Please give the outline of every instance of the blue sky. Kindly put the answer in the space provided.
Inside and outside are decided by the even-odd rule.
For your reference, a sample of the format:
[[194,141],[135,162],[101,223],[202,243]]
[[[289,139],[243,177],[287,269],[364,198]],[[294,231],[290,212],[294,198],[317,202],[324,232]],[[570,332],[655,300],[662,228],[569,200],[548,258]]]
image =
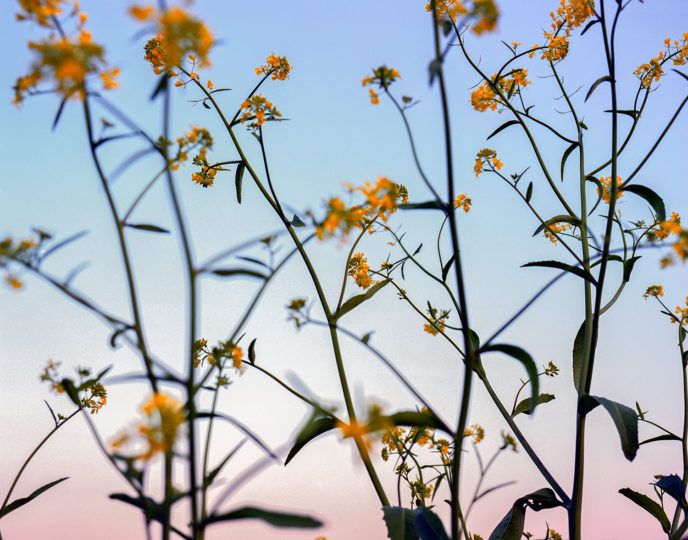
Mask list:
[[[219,87],[232,87],[221,102],[232,112],[258,80],[253,71],[271,53],[287,56],[294,68],[289,81],[266,84],[263,91],[290,121],[266,128],[270,165],[279,195],[293,209],[321,211],[323,199],[343,193],[342,182],[362,183],[383,175],[408,186],[412,202],[430,198],[414,168],[400,118],[389,103],[371,106],[360,79],[380,64],[396,67],[403,77],[392,89],[421,101],[409,113],[424,169],[443,193],[444,164],[437,88],[427,86],[427,68],[432,51],[431,24],[420,2],[333,3],[326,5],[270,1],[257,4],[199,0],[193,8],[222,41],[212,52],[213,67],[201,73]],[[5,165],[0,181],[0,236],[22,237],[35,225],[62,237],[87,229],[90,234],[49,262],[47,269],[61,276],[84,260],[91,264],[74,283],[116,313],[128,313],[120,262],[114,250],[113,228],[87,150],[80,107],[70,102],[54,134],[49,130],[58,102],[53,96],[30,99],[18,111],[11,103],[11,86],[32,59],[23,44],[40,34],[6,16],[0,22],[1,43],[10,51],[0,79],[4,94],[0,149]],[[508,115],[471,110],[468,91],[478,80],[456,50],[447,61],[458,191],[473,198],[472,212],[458,215],[473,328],[488,336],[552,275],[548,270],[519,268],[525,262],[566,256],[542,237],[530,238],[537,223],[502,182],[486,174],[476,180],[472,171],[475,152],[486,146],[496,149],[509,174],[534,163],[523,136],[514,128],[485,143],[485,139]],[[114,363],[117,374],[137,369],[138,360],[126,349],[110,350],[107,328],[40,282],[29,278],[22,293],[0,289],[0,439],[11,442],[0,449],[2,487],[51,422],[42,400],[60,404],[37,380],[47,359],[100,368]],[[642,295],[648,284],[664,283],[670,307],[688,295],[685,265],[659,271],[660,250],[646,252],[622,298],[604,319],[593,392],[630,405],[639,400],[657,422],[679,431],[680,375],[673,328]],[[382,536],[377,502],[350,447],[331,436],[315,443],[287,468],[274,467],[238,494],[236,499],[311,511],[328,520],[327,539]],[[8,538],[40,530],[41,504],[60,504],[53,530],[56,538],[72,538],[75,516],[96,527],[95,513],[105,508],[112,521],[103,538],[137,537],[142,532],[132,512],[105,496],[124,487],[98,453],[81,419],[73,422],[36,458],[18,494],[55,477],[72,475],[69,482],[2,522]],[[527,349],[539,364],[557,362],[563,374],[545,387],[558,399],[521,424],[566,487],[570,484],[574,404],[569,352],[583,313],[580,282],[563,281],[502,337]],[[646,538],[659,528],[615,492],[625,486],[648,493],[653,474],[679,471],[680,453],[671,443],[644,446],[633,464],[624,462],[610,420],[597,411],[589,423],[587,539]],[[258,337],[259,361],[280,373],[294,372],[313,393],[329,403],[341,404],[329,342],[320,330],[308,328],[296,335],[282,307],[296,296],[315,297],[301,262],[293,261],[270,289],[246,333]],[[461,371],[457,360],[439,340],[422,332],[422,322],[386,290],[346,324],[360,334],[375,329],[374,344],[386,352],[453,423]],[[131,232],[130,237],[152,348],[172,365],[181,366],[184,342],[183,277],[176,238]],[[189,182],[190,168],[176,175],[199,260],[250,236],[279,229],[279,223],[246,180],[243,205],[236,205],[232,173],[218,178],[216,187],[205,190]],[[154,134],[160,130],[159,104],[147,100],[156,80],[142,58],[142,39],[133,39],[139,27],[125,16],[126,2],[82,2],[95,39],[106,44],[111,63],[122,68],[121,89],[108,95]],[[619,27],[619,78],[621,103],[628,103],[638,83],[631,71],[661,50],[663,38],[683,35],[688,8],[681,0],[632,2]],[[254,427],[274,447],[288,441],[308,411],[256,373],[248,373],[225,392],[223,407]],[[540,43],[555,1],[503,2],[499,29],[494,35],[466,40],[473,55],[492,74],[509,53],[499,40]],[[661,194],[669,209],[688,217],[685,111],[637,180]],[[345,342],[346,361],[360,405],[374,398],[393,410],[415,404],[384,368],[354,343]],[[687,82],[671,72],[652,96],[636,139],[621,160],[620,177],[632,170],[685,95]],[[254,284],[247,281],[223,282],[207,279],[202,286],[201,330],[210,342],[225,336]],[[492,496],[474,510],[475,530],[486,536],[514,498],[545,485],[522,453],[501,461],[491,480],[516,478],[519,484]],[[590,84],[605,72],[595,29],[574,42],[562,72],[579,105]],[[197,96],[191,89],[176,90],[172,132],[178,133],[197,123],[216,135],[215,157],[234,159],[217,121],[208,111],[187,101]],[[112,386],[108,405],[96,421],[107,438],[132,421],[145,395],[144,386]],[[533,82],[524,95],[540,114],[572,133],[553,85],[540,61],[524,63]],[[587,153],[591,163],[608,154],[609,99],[601,87],[582,110],[590,132]],[[431,245],[440,220],[430,213],[407,213],[394,216],[412,247],[424,241],[423,261],[437,265]],[[312,253],[331,294],[342,277],[345,252],[334,243],[312,246]],[[470,418],[487,428],[486,450],[498,446],[503,425],[484,392],[477,388]],[[486,368],[508,403],[523,373],[516,363],[497,357],[486,360]],[[163,184],[158,185],[137,211],[136,220],[173,228]],[[151,159],[114,184],[120,201],[131,200],[154,166]],[[407,289],[413,297],[442,305],[443,297],[415,272],[409,272]],[[534,201],[545,215],[561,213],[545,192],[544,179],[533,171]],[[381,236],[362,245],[373,267],[394,251]],[[618,206],[629,219],[648,218],[645,202],[626,193]],[[545,520],[563,530],[564,512],[530,516],[527,527],[540,535]],[[564,146],[536,131],[555,172]],[[125,142],[103,153],[109,170],[136,148]],[[259,538],[282,538],[284,534],[251,524],[244,531]],[[228,430],[218,435],[218,457],[238,436]],[[618,532],[618,522],[631,511],[633,532]],[[468,493],[476,477],[470,455],[465,478]],[[251,159],[260,155],[248,135],[241,134]],[[578,185],[573,177],[561,189],[574,198]],[[378,463],[392,487],[391,465]],[[246,465],[259,454],[253,449],[240,458]]]

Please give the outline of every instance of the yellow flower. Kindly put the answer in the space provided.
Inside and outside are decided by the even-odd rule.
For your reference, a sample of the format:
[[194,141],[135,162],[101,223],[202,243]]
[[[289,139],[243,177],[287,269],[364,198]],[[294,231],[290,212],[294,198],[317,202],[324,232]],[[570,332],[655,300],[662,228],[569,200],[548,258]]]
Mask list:
[[484,439],[485,433],[484,428],[477,424],[473,424],[470,428],[466,428],[464,435],[469,436],[475,437],[473,443],[476,444],[480,442]]
[[267,121],[282,121],[281,114],[272,103],[260,94],[256,94],[244,102],[240,108],[244,111],[240,119],[241,123],[249,122],[247,128],[255,131]]
[[29,20],[33,20],[39,25],[53,28],[52,18],[62,13],[61,4],[64,0],[19,0],[19,4],[22,11],[16,14],[16,19],[20,21]]
[[369,89],[369,94],[371,102],[371,104],[376,105],[380,104],[379,96],[373,89]]
[[341,421],[337,421],[335,427],[341,431],[343,438],[360,438],[368,449],[370,449],[372,444],[370,440],[365,435],[369,433],[368,424],[354,420],[347,424]]
[[181,427],[185,420],[181,404],[169,395],[161,393],[154,393],[152,397],[145,403],[142,409],[146,416],[146,421],[138,426],[138,432],[143,435],[148,446],[147,450],[136,457],[139,459],[148,460],[158,453],[166,453],[171,452]]
[[[602,198],[606,204],[610,204],[611,194],[611,177],[600,177],[600,183],[602,184],[603,188]],[[622,183],[622,179],[617,176],[617,191],[616,198],[617,200],[623,196],[623,193],[620,189]],[[598,186],[597,191],[598,197],[600,194],[600,190]]]
[[482,84],[475,90],[471,94],[471,104],[476,111],[483,112],[489,109],[494,111],[499,107],[504,105],[504,100],[494,90],[495,85],[507,99],[519,94],[521,89],[531,84],[527,79],[528,71],[522,68],[516,68],[508,75],[496,80],[497,74],[492,75],[491,84],[487,82]]
[[454,202],[455,209],[461,207],[467,213],[469,213],[472,202],[470,198],[465,194],[461,194],[457,196]]
[[494,171],[503,169],[503,164],[496,156],[496,152],[488,148],[484,148],[476,154],[476,161],[474,165],[474,173],[477,178],[484,170],[484,166],[490,167],[489,168]]
[[439,310],[429,305],[428,312],[430,322],[424,325],[424,331],[434,336],[441,332],[443,332],[446,326],[446,321],[449,316],[449,311],[445,310]]
[[374,283],[369,273],[369,267],[364,253],[357,253],[352,256],[347,265],[347,274],[352,277],[358,285],[364,289],[368,288]]
[[292,68],[286,57],[275,56],[273,52],[267,59],[266,64],[255,69],[256,74],[259,75],[265,74],[267,75],[272,74],[272,80],[285,80],[287,79]]
[[553,244],[557,245],[557,237],[555,233],[561,233],[567,230],[572,228],[572,225],[567,223],[554,223],[545,227],[543,232],[544,236],[550,240]]
[[[552,32],[544,32],[546,43],[541,58],[553,62],[559,61],[565,58],[569,51],[569,38],[572,30],[579,27],[594,15],[594,0],[561,0],[559,8],[550,14],[552,20],[551,25]],[[539,46],[534,45],[529,56],[532,58]]]
[[662,296],[663,298],[664,294],[663,285],[653,285],[649,287],[648,287],[646,291],[643,295],[644,299],[646,299],[650,296],[657,297]]

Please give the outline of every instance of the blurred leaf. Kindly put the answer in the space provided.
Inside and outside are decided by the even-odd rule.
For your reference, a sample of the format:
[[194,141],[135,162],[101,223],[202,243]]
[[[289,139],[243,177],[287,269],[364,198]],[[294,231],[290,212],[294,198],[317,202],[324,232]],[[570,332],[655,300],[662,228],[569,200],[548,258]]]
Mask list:
[[167,84],[168,76],[167,72],[163,72],[160,76],[155,88],[150,97],[150,101],[154,101],[157,96],[161,95],[167,91]]
[[532,236],[535,236],[542,231],[548,226],[558,223],[568,223],[576,227],[580,228],[581,223],[579,219],[574,216],[568,215],[558,215],[554,217],[547,220],[536,229]]
[[520,122],[516,120],[510,120],[504,123],[492,132],[487,138],[487,140],[488,140],[510,126],[519,124]]
[[368,332],[370,333],[366,333],[361,339],[361,341],[362,343],[367,345],[368,344],[373,333],[374,332]]
[[0,518],[1,518],[24,505],[30,502],[54,486],[69,478],[70,477],[64,477],[48,483],[37,489],[28,496],[23,498],[16,499],[3,508],[0,512]]
[[449,19],[445,19],[442,23],[442,28],[443,34],[445,37],[449,35],[453,29],[453,27],[452,23]]
[[440,422],[434,415],[419,411],[400,411],[386,417],[393,425],[398,426],[421,427],[428,427],[434,429],[442,429],[442,426]]
[[[531,404],[532,398],[527,398],[520,401],[515,408],[511,416],[512,419],[519,414],[523,413],[529,415],[532,413]],[[546,393],[544,394],[539,394],[536,399],[537,405],[549,402],[555,399],[555,395]]]
[[560,168],[561,180],[563,183],[564,175],[565,164],[570,154],[579,146],[579,142],[574,142],[567,148],[563,154]]
[[267,264],[261,260],[253,257],[243,256],[237,256],[238,259],[260,265],[264,267],[269,268]]
[[517,346],[506,344],[496,344],[483,347],[479,352],[501,352],[514,358],[520,361],[526,369],[531,385],[532,391],[532,395],[530,399],[530,412],[536,408],[538,402],[539,388],[539,383],[537,369],[535,363],[529,353]]
[[405,210],[428,209],[435,209],[444,210],[444,205],[436,200],[429,201],[418,203],[407,203],[399,206],[400,209]]
[[576,275],[596,285],[597,283],[592,275],[583,269],[558,261],[553,261],[537,261],[524,264],[522,267],[547,267],[559,269]]
[[334,319],[338,319],[352,310],[365,301],[370,299],[383,287],[391,281],[390,279],[386,279],[372,286],[364,293],[356,295],[348,299],[334,315]]
[[633,193],[641,197],[647,201],[653,209],[657,216],[657,218],[660,223],[666,220],[666,212],[665,205],[661,197],[651,189],[643,185],[635,184],[631,184],[623,187],[623,191]]
[[305,227],[306,223],[302,221],[300,217],[297,215],[295,213],[291,222],[292,227]]
[[63,378],[60,382],[65,391],[72,402],[77,406],[81,406],[81,401],[78,395],[78,393],[73,381],[68,378]]
[[280,461],[278,457],[260,437],[240,421],[229,415],[217,412],[199,411],[196,416],[198,418],[218,418],[226,421],[233,425],[250,439],[268,455],[276,461]]
[[638,439],[638,417],[635,411],[631,408],[622,404],[597,396],[587,395],[582,395],[579,401],[579,410],[586,414],[601,404],[611,417],[614,423],[620,438],[623,452],[625,457],[631,462],[635,457],[639,446]]
[[242,186],[243,176],[246,165],[242,160],[238,165],[235,174],[235,184],[237,200],[240,205],[242,201]]
[[247,506],[221,514],[214,514],[209,516],[202,524],[208,524],[223,521],[231,521],[245,519],[259,519],[273,526],[283,528],[317,528],[323,526],[322,522],[309,516],[275,511],[266,510],[254,507]]
[[588,102],[587,101],[588,99],[599,85],[603,82],[607,81],[611,82],[612,78],[608,75],[605,76],[600,78],[592,85],[587,94],[584,101]]
[[429,85],[433,85],[432,84],[436,76],[441,73],[442,65],[442,59],[436,58],[430,62],[428,69],[429,69]]
[[41,254],[41,259],[45,259],[50,255],[58,250],[88,234],[88,230],[83,230],[62,240],[51,246],[51,247]]
[[439,517],[429,509],[425,507],[416,508],[417,514],[414,521],[415,530],[420,540],[450,540]]
[[50,128],[54,131],[60,119],[64,109],[66,103],[73,92],[70,92],[62,99],[59,106],[53,121],[52,128]]
[[151,232],[162,233],[169,233],[170,231],[161,227],[151,224],[132,224],[126,223],[125,226],[130,228],[147,231]]
[[620,493],[648,512],[658,520],[664,532],[668,534],[671,528],[671,524],[662,506],[652,499],[643,494],[639,493],[628,488],[619,489],[619,493]]
[[383,506],[383,518],[386,524],[387,530],[387,535],[390,540],[420,540],[416,533],[414,523],[415,519],[418,514],[418,509],[413,510],[399,506],[395,507]]
[[316,411],[305,426],[298,434],[294,444],[289,453],[285,461],[285,466],[289,463],[298,452],[309,442],[320,435],[332,430],[335,426],[336,422],[334,418],[327,416],[322,416]]
[[236,454],[246,442],[249,439],[242,439],[220,462],[219,464],[208,473],[204,481],[205,487],[210,486],[221,471],[231,458],[236,455]]
[[240,275],[257,278],[264,280],[268,277],[259,272],[250,269],[236,268],[222,268],[210,271],[214,274],[221,277],[227,277],[231,276]]

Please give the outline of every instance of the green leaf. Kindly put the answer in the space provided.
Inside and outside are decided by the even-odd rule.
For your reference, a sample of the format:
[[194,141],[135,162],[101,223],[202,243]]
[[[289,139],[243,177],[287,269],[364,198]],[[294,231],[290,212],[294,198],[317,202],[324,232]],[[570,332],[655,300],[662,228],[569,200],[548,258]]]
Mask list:
[[549,260],[551,261],[537,261],[524,264],[522,267],[546,267],[559,269],[576,275],[595,285],[598,284],[592,275],[583,269],[558,261]]
[[581,367],[583,362],[583,358],[585,341],[585,323],[584,321],[575,337],[572,354],[573,362],[572,364],[573,368],[573,381],[576,389],[580,394],[580,381]]
[[588,213],[588,216],[592,214],[595,210],[602,200],[602,196],[604,192],[604,188],[601,183],[599,179],[591,175],[586,177],[586,181],[594,183],[597,187],[597,191],[598,197],[596,203]]
[[532,395],[530,401],[530,411],[533,411],[537,405],[539,392],[539,384],[537,368],[530,354],[520,347],[508,344],[497,344],[493,345],[489,345],[480,349],[480,353],[487,352],[501,352],[510,356],[518,360],[524,365],[530,381],[532,389]]
[[498,525],[490,536],[488,540],[521,540],[523,533],[525,518],[526,508],[530,508],[535,511],[552,508],[563,505],[556,497],[553,491],[549,488],[543,488],[519,498],[515,501],[510,510]]
[[624,456],[631,462],[635,457],[639,446],[638,439],[638,417],[635,411],[631,408],[622,404],[597,396],[587,395],[582,395],[579,401],[579,410],[586,414],[601,404],[611,417],[619,435]]
[[581,222],[577,217],[570,215],[557,215],[547,220],[536,229],[532,236],[536,236],[537,234],[541,232],[547,227],[557,223],[568,223],[576,227],[580,228]]
[[399,208],[403,210],[430,209],[435,209],[444,210],[444,205],[436,200],[429,201],[418,203],[407,203],[400,206]]
[[235,456],[236,454],[246,442],[249,439],[243,439],[229,452],[227,454],[206,476],[204,480],[204,484],[206,487],[212,485],[213,482],[218,475],[231,458]]
[[525,197],[526,202],[530,202],[531,198],[532,198],[533,188],[533,182],[531,181],[528,186]]
[[242,160],[238,165],[235,174],[235,184],[237,200],[240,205],[242,201],[242,186],[243,176],[245,169],[245,164]]
[[596,18],[595,18],[587,24],[581,33],[581,36],[585,34],[593,25],[600,22],[600,19]]
[[68,94],[62,99],[55,116],[54,119],[51,130],[52,129],[54,131],[60,119],[66,103],[69,98],[73,92],[71,92]]
[[653,209],[657,216],[658,221],[662,222],[666,220],[666,212],[665,205],[661,197],[651,189],[643,185],[637,184],[631,184],[623,187],[623,191],[634,193],[647,201]]
[[674,434],[663,434],[658,436],[650,438],[640,442],[639,445],[647,444],[653,442],[669,440],[681,441],[681,438]]
[[370,299],[383,287],[391,281],[390,279],[386,279],[369,288],[365,293],[359,294],[352,297],[347,300],[334,315],[334,319],[338,319],[352,310],[365,301]]
[[300,450],[309,442],[320,435],[321,435],[335,428],[336,422],[334,418],[327,416],[322,416],[316,411],[308,422],[297,436],[296,440],[285,461],[285,466],[289,463]]
[[561,180],[563,183],[564,175],[565,164],[569,156],[575,148],[579,146],[579,142],[574,142],[567,148],[563,154],[560,168]]
[[156,502],[155,500],[147,496],[137,497],[133,497],[125,493],[114,493],[109,495],[109,499],[118,500],[136,507],[142,510],[147,519],[157,521],[162,523],[165,518],[165,506]]
[[302,221],[300,217],[297,215],[295,213],[291,222],[292,227],[305,227],[306,223]]
[[78,395],[77,389],[72,380],[68,378],[63,378],[60,382],[65,391],[72,402],[77,406],[81,406],[81,401]]
[[361,342],[366,345],[368,344],[373,333],[374,332],[368,332],[370,333],[366,333],[361,339]]
[[623,281],[628,282],[636,261],[642,257],[640,256],[634,256],[624,262],[623,275]]
[[658,520],[664,532],[668,534],[671,528],[671,524],[662,506],[652,499],[643,494],[639,493],[628,488],[619,489],[619,493],[620,493],[648,512]]
[[592,85],[587,94],[584,101],[587,102],[588,99],[598,86],[603,82],[607,81],[611,82],[612,78],[608,75],[605,76],[600,78]]
[[519,124],[520,122],[516,120],[510,120],[504,123],[492,132],[487,138],[487,140],[488,140],[499,133],[503,130],[513,125]]
[[452,265],[455,260],[456,256],[454,253],[452,256],[443,268],[442,273],[442,281],[446,283],[447,276]]
[[676,500],[678,501],[680,506],[685,508],[686,504],[685,496],[686,488],[679,476],[675,474],[671,474],[663,477],[653,484],[657,487],[664,491]]
[[317,528],[323,526],[322,522],[309,516],[276,511],[266,510],[249,506],[248,506],[220,514],[213,514],[201,523],[206,524],[223,521],[231,521],[245,519],[258,519],[276,527],[285,528]]
[[214,274],[218,276],[225,277],[237,275],[244,275],[249,277],[253,277],[264,280],[268,277],[257,271],[252,270],[248,269],[238,268],[222,268],[210,271]]
[[452,23],[449,19],[445,19],[442,24],[442,28],[443,34],[445,37],[449,35],[453,29],[453,27]]
[[435,429],[442,429],[441,423],[434,415],[423,412],[410,410],[408,411],[400,411],[386,417],[393,425],[397,426],[420,427],[425,427]]
[[3,508],[0,512],[0,518],[1,518],[13,511],[30,502],[52,487],[69,478],[68,476],[48,483],[37,489],[28,496],[23,498],[16,499]]
[[439,517],[432,511],[425,507],[419,507],[414,521],[414,528],[420,540],[450,540]]
[[[634,110],[616,110],[617,114],[620,114],[629,116],[635,120],[639,114],[638,111]],[[606,110],[603,112],[612,113],[613,113],[613,110]]]
[[123,226],[139,230],[142,230],[150,232],[163,233],[169,233],[170,231],[161,227],[151,224],[133,224],[127,223]]
[[428,69],[429,69],[429,85],[431,86],[436,76],[441,73],[442,65],[442,60],[437,58],[430,62]]
[[[513,413],[511,414],[511,418],[513,418],[519,414],[523,413],[529,415],[532,413],[531,404],[532,398],[527,398],[520,401],[515,408]],[[538,405],[549,402],[555,399],[555,395],[546,393],[544,394],[539,394],[536,400]]]
[[420,540],[416,532],[414,523],[415,519],[418,514],[418,509],[413,510],[402,507],[396,507],[382,506],[383,518],[386,524],[387,530],[387,535],[390,540]]
[[53,245],[48,249],[42,253],[41,258],[43,260],[53,253],[73,242],[88,234],[88,230],[83,230],[60,241]]
[[248,354],[249,362],[253,365],[255,365],[255,345],[257,338],[254,338],[249,345],[248,350]]
[[168,77],[167,72],[164,72],[159,78],[158,82],[156,86],[149,99],[152,101],[159,95],[167,91],[167,81]]

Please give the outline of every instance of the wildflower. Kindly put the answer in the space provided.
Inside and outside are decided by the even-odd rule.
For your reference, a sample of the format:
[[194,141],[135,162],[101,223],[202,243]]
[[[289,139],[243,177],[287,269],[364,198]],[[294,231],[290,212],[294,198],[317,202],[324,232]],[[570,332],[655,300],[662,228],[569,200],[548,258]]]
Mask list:
[[96,382],[87,388],[91,395],[82,398],[81,403],[84,408],[90,409],[90,413],[93,414],[97,413],[107,402],[107,392],[104,386],[100,382]]
[[662,285],[653,285],[649,287],[648,287],[646,291],[643,295],[643,298],[646,299],[650,296],[655,297],[663,297],[664,295],[664,290]]
[[362,86],[377,84],[381,88],[387,89],[391,83],[402,77],[396,69],[387,67],[383,65],[373,70],[372,74],[365,77],[362,81]]
[[688,61],[688,33],[684,33],[681,41],[668,38],[664,40],[665,49],[647,63],[642,64],[633,72],[640,80],[642,86],[646,88],[650,88],[653,82],[658,82],[664,74],[662,65],[671,59],[674,66],[685,65]]
[[572,228],[572,225],[568,223],[554,223],[546,226],[543,231],[544,236],[550,240],[554,245],[557,245],[557,234],[565,232],[567,230]]
[[379,105],[380,103],[379,96],[373,89],[369,89],[369,94],[371,102],[371,104],[375,105]]
[[144,57],[151,65],[155,73],[159,74],[166,71],[170,76],[174,68],[181,65],[184,58],[189,58],[194,66],[205,67],[210,66],[209,52],[213,44],[213,36],[205,24],[178,7],[162,11],[157,11],[150,7],[133,6],[128,12],[136,19],[143,22],[156,22],[156,36],[150,39],[144,47],[145,53]]
[[[472,26],[472,30],[475,34],[479,35],[484,32],[494,30],[499,16],[499,12],[494,0],[473,0],[470,11],[466,6],[466,2],[459,0],[436,0],[437,19],[440,23],[445,20],[449,19],[455,22],[458,16],[470,17],[477,20]],[[433,9],[429,1],[424,8],[428,13]]]
[[[555,12],[550,13],[551,19],[551,32],[544,32],[546,43],[542,48],[543,50],[541,58],[552,62],[556,62],[564,59],[567,55],[569,51],[569,38],[573,29],[578,28],[594,15],[594,0],[560,0],[560,5]],[[530,55],[531,59],[540,46],[536,44],[532,47]]]
[[480,442],[484,439],[485,433],[484,428],[477,424],[473,424],[470,428],[466,428],[464,435],[468,437],[474,437],[474,445]]
[[552,540],[563,540],[561,534],[560,534],[556,531],[553,529],[549,529],[549,535],[551,539]]
[[356,439],[361,439],[369,450],[371,446],[370,440],[364,437],[369,431],[367,424],[359,422],[355,420],[351,420],[348,424],[341,421],[337,422],[335,427],[341,430],[343,439],[352,437]]
[[[522,68],[518,68],[513,70],[507,75],[497,79],[497,74],[493,75],[491,80],[482,84],[475,90],[471,94],[471,104],[476,111],[483,112],[488,109],[495,111],[505,103],[503,98],[505,96],[507,100],[520,93],[521,89],[531,84],[527,79],[528,71]],[[503,97],[499,96],[499,92]]]
[[488,166],[492,171],[503,169],[503,164],[496,156],[496,152],[488,148],[485,148],[477,153],[476,161],[474,167],[475,176],[477,177],[484,171],[484,166]]
[[559,368],[551,361],[549,361],[547,366],[544,371],[545,376],[553,377],[559,374]]
[[454,202],[454,207],[457,208],[461,207],[467,213],[469,213],[472,202],[470,198],[465,194],[461,194],[457,196]]
[[181,404],[169,395],[161,393],[154,393],[152,397],[143,405],[142,410],[146,416],[145,423],[139,424],[138,432],[144,437],[148,447],[146,451],[136,457],[143,460],[148,460],[158,453],[167,453],[171,452],[181,427],[185,420]]
[[264,74],[268,75],[272,74],[272,80],[285,80],[287,79],[292,68],[291,67],[286,57],[275,56],[274,53],[268,56],[266,65],[255,68],[256,75],[260,75]]
[[517,444],[515,439],[511,434],[501,431],[502,439],[502,444],[501,449],[505,449],[510,446],[515,453],[517,450]]
[[366,289],[372,285],[373,281],[369,273],[369,267],[364,253],[357,253],[352,256],[347,265],[347,272],[361,288]]
[[[611,177],[600,177],[600,183],[602,184],[603,190],[601,196],[605,203],[609,204],[611,197]],[[616,198],[617,200],[623,196],[623,192],[621,191],[622,179],[617,176],[617,191]],[[597,191],[598,197],[600,194],[600,189],[598,186]]]
[[206,84],[207,84],[207,88],[210,90],[213,90],[214,86],[214,85],[211,80],[208,80]]
[[420,479],[410,483],[411,493],[413,498],[423,500],[429,498],[432,494],[432,484],[426,484]]
[[62,13],[61,4],[64,0],[19,0],[19,4],[22,11],[16,14],[16,19],[20,21],[32,20],[41,26],[52,28],[53,26],[51,19]]
[[272,103],[260,94],[256,94],[244,102],[240,108],[244,111],[240,119],[241,123],[249,122],[246,127],[255,131],[267,121],[281,121],[281,114]]
[[306,298],[296,298],[291,301],[286,307],[289,312],[288,321],[294,321],[297,329],[302,325],[308,320],[308,314],[305,309],[306,303]]
[[446,326],[445,323],[449,315],[449,311],[445,310],[440,311],[428,304],[429,305],[428,312],[430,323],[426,323],[424,326],[424,330],[432,335],[436,335],[440,332],[443,332]]

